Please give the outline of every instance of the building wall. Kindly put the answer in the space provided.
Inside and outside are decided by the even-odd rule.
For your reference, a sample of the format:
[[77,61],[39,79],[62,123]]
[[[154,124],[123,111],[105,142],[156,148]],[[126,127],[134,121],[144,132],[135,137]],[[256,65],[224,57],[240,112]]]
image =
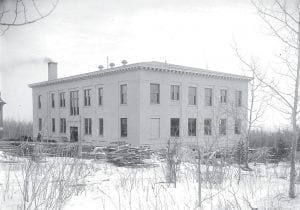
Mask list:
[[[133,144],[139,144],[138,140],[139,122],[139,108],[138,104],[139,98],[139,72],[135,71],[118,74],[114,74],[104,77],[99,77],[86,80],[77,81],[41,87],[33,89],[33,129],[34,137],[37,137],[38,133],[42,134],[43,138],[48,139],[60,140],[63,137],[70,138],[70,126],[77,126],[79,129],[79,138],[85,142],[89,142],[100,143],[104,141],[108,142],[125,140]],[[80,114],[77,116],[70,116],[70,91],[79,89],[79,104]],[[120,117],[128,118],[128,138],[120,138]],[[120,105],[120,84],[127,84],[127,105]],[[84,135],[84,118],[92,118],[92,135]],[[91,106],[85,107],[84,104],[84,89],[91,89]],[[67,124],[66,135],[59,132],[59,118],[66,118]],[[59,92],[66,92],[66,108],[59,108]],[[102,86],[104,88],[103,95],[103,106],[98,106],[98,88]],[[104,133],[103,137],[99,136],[99,118],[104,118]],[[51,132],[51,119],[56,118],[56,133]],[[42,132],[38,132],[38,119],[43,118],[43,128]],[[55,108],[51,108],[51,93],[55,93]],[[42,95],[42,108],[38,110],[38,95]]]
[[[224,80],[208,78],[204,78],[186,75],[144,71],[141,75],[141,90],[140,94],[141,102],[141,125],[140,139],[142,143],[160,146],[161,144],[165,144],[170,138],[170,118],[180,118],[180,135],[179,140],[183,142],[192,143],[198,142],[208,147],[221,146],[230,146],[236,143],[245,133],[247,122],[247,102],[248,84],[246,81],[230,80]],[[161,91],[160,104],[150,104],[150,83],[159,83]],[[156,139],[151,138],[149,124],[151,118],[160,118],[160,138]],[[188,118],[197,118],[197,137],[192,137],[188,136]],[[188,105],[188,87],[197,87],[197,105]],[[209,107],[205,106],[204,93],[204,88],[213,88],[213,106]],[[175,102],[171,101],[170,92],[170,85],[180,85],[180,100]],[[204,118],[211,118],[213,123],[211,136],[204,136]],[[218,120],[223,118],[227,119],[227,135],[223,136],[219,135]],[[238,135],[234,134],[234,126],[236,117],[242,119],[242,135]],[[220,103],[220,89],[227,89],[228,93],[228,102],[226,106]],[[235,107],[235,90],[242,91],[242,107]]]
[[[232,145],[243,136],[234,134],[234,122],[236,118],[243,119],[242,130],[245,130],[247,124],[246,120],[247,116],[247,91],[248,85],[246,81],[206,78],[183,74],[178,74],[140,70],[141,71],[132,71],[78,81],[46,86],[33,89],[33,119],[34,136],[36,137],[38,133],[38,119],[43,118],[43,127],[42,134],[44,138],[60,140],[63,137],[70,138],[70,126],[76,126],[80,128],[79,135],[80,140],[87,142],[92,142],[97,143],[124,140],[135,145],[144,144],[148,144],[160,147],[166,143],[170,137],[170,118],[180,118],[180,140],[187,143],[198,142],[208,147]],[[79,90],[80,116],[70,116],[70,90]],[[150,104],[150,83],[156,83],[160,84],[160,104]],[[158,118],[160,122],[159,131],[159,138],[152,138],[150,135],[150,118]],[[188,137],[188,118],[197,118],[197,137]],[[204,89],[207,87],[213,88],[213,107],[206,107],[204,103]],[[180,99],[177,103],[170,100],[170,85],[180,85]],[[197,87],[197,105],[188,105],[188,87]],[[127,118],[128,124],[128,138],[120,138],[120,118]],[[227,136],[220,136],[218,133],[218,119],[227,118]],[[127,84],[127,105],[120,105],[120,84]],[[211,118],[213,123],[211,136],[204,136],[204,118]],[[92,135],[84,135],[84,118],[92,118]],[[91,101],[92,105],[89,107],[84,107],[84,89],[92,89]],[[219,101],[220,93],[220,89],[228,89],[228,101],[227,105],[220,105]],[[243,91],[243,98],[242,107],[237,108],[234,104],[236,90]],[[59,133],[59,118],[67,118],[67,133],[63,134]],[[66,92],[66,108],[59,108],[59,92]],[[98,88],[102,86],[104,89],[104,101],[102,106],[98,106]],[[104,118],[104,137],[99,137],[99,118]],[[51,133],[51,119],[56,118],[56,133]],[[51,93],[55,93],[56,101],[55,108],[51,108]],[[38,105],[37,100],[40,93],[42,96],[42,109],[37,109]]]

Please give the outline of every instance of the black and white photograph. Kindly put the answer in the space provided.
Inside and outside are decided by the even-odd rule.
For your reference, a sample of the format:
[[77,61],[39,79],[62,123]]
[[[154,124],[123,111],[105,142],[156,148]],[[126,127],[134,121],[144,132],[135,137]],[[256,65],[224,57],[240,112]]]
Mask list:
[[224,210],[300,210],[300,0],[27,0],[0,0],[0,210]]

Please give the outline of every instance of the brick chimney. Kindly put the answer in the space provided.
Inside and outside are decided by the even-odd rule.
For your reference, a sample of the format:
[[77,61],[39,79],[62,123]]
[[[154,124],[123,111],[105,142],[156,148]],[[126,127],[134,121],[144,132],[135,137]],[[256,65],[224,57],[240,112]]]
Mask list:
[[0,93],[0,140],[1,138],[2,140],[4,131],[3,126],[3,108],[4,104],[7,104],[2,100],[1,95],[1,91]]
[[57,63],[55,62],[50,61],[49,63],[48,61],[48,81],[57,79]]

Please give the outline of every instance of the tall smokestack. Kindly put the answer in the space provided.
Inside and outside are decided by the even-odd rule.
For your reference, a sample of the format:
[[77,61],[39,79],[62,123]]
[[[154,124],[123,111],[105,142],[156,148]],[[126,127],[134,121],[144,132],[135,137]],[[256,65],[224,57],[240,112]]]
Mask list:
[[48,61],[48,81],[57,79],[57,63],[55,62],[50,61],[49,63]]
[[1,91],[0,93],[0,140],[1,138],[2,140],[4,131],[3,126],[3,108],[4,104],[7,104],[2,100],[1,95]]

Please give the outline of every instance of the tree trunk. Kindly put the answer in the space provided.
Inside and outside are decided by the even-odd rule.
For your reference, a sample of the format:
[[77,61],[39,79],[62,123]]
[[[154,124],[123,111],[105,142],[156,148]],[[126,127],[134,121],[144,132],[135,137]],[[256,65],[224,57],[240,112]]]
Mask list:
[[[299,94],[299,87],[300,67],[300,50],[299,46],[300,42],[300,22],[299,22],[298,27],[298,53],[297,69],[297,73],[295,87],[294,101],[294,105],[292,113],[293,136],[292,145],[291,157],[290,168],[290,179],[289,192],[289,196],[290,198],[294,198],[296,197],[295,192],[296,172],[295,165],[295,160],[297,144],[298,136],[297,117],[298,108]],[[299,21],[300,21],[300,12],[299,14]]]

